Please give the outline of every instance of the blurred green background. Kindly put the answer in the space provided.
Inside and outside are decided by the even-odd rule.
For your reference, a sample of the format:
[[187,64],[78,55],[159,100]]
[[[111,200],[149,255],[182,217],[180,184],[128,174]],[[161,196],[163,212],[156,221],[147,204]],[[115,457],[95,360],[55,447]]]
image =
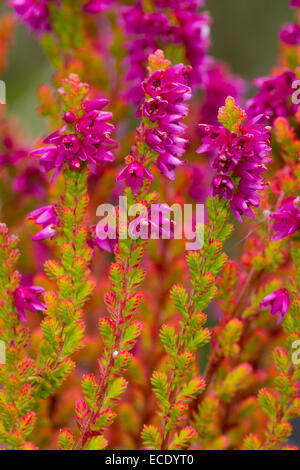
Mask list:
[[[212,32],[212,45],[211,54],[220,59],[226,60],[231,66],[234,72],[249,80],[261,75],[267,74],[276,63],[278,48],[278,32],[281,24],[291,20],[293,14],[288,5],[290,0],[206,0],[206,9],[210,12],[213,19]],[[9,65],[5,74],[1,78],[6,82],[8,108],[10,112],[16,114],[28,129],[30,136],[35,137],[43,132],[45,123],[36,113],[37,102],[36,90],[39,85],[51,81],[52,68],[48,60],[35,37],[29,34],[25,26],[19,25],[13,47],[10,52]]]

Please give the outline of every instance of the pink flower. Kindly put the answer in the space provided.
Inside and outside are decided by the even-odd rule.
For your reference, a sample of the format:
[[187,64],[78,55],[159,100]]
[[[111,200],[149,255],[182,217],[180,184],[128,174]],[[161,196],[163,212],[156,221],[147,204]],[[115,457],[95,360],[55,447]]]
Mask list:
[[83,11],[84,11],[91,14],[96,14],[100,12],[108,10],[114,0],[91,0],[87,2],[87,3],[83,5]]
[[157,203],[152,205],[146,214],[138,216],[137,218],[130,223],[129,233],[132,238],[141,238],[147,240],[152,239],[150,238],[159,239],[160,238],[169,239],[173,238],[174,234],[174,221],[171,220],[172,211],[170,207],[163,204]]
[[280,289],[266,296],[260,304],[260,309],[264,309],[269,308],[271,309],[271,315],[276,316],[277,314],[277,323],[281,323],[284,317],[288,310],[290,302],[289,293],[287,289]]
[[19,286],[13,293],[14,303],[18,313],[19,317],[22,322],[26,322],[26,316],[25,309],[34,313],[40,311],[46,311],[47,309],[46,305],[40,301],[38,297],[45,291],[42,287],[34,286]]
[[138,162],[134,161],[125,167],[119,174],[116,179],[117,182],[126,181],[126,185],[131,188],[134,195],[137,195],[138,191],[143,187],[144,183],[144,178],[150,180],[148,181],[153,181],[153,176],[147,168]]
[[249,117],[254,117],[261,114],[268,116],[270,124],[273,124],[274,120],[279,116],[285,117],[288,119],[297,111],[297,105],[291,103],[292,84],[296,77],[295,72],[288,70],[275,76],[260,77],[254,81],[254,85],[259,88],[258,93],[251,99],[247,102],[247,113]]
[[56,235],[56,230],[57,229],[53,228],[59,224],[59,219],[55,209],[55,205],[49,205],[40,208],[32,212],[28,216],[28,220],[34,220],[36,225],[42,225],[42,230],[35,235],[32,240],[36,241],[40,241],[48,238],[52,238]]
[[38,32],[39,33],[43,33],[50,29],[49,18],[49,9],[47,4],[47,0],[12,0],[9,2],[9,6],[13,7],[17,15],[21,18],[24,23],[27,23],[30,29]]
[[214,177],[212,184],[212,194],[214,198],[218,193],[221,197],[222,197],[228,200],[232,200],[233,197],[234,185],[231,180],[227,176],[223,175],[218,175]]
[[89,245],[93,248],[97,247],[101,251],[105,251],[109,253],[113,253],[118,240],[118,238],[116,234],[116,230],[112,227],[108,226],[105,226],[100,223],[98,223],[94,232],[93,237],[88,241]]
[[293,198],[280,207],[280,209],[270,215],[271,218],[275,220],[274,227],[275,232],[272,238],[273,242],[279,240],[291,235],[300,230],[300,209],[299,205],[300,199],[299,197],[297,198]]
[[280,32],[280,37],[281,41],[289,45],[296,46],[300,44],[300,28],[297,24],[293,23],[289,24],[288,24],[283,27],[282,28]]

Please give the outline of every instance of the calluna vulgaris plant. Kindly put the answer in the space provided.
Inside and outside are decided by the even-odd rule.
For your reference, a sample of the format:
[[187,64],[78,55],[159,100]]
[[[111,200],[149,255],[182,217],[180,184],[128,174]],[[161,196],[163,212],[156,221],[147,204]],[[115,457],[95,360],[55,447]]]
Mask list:
[[[49,133],[34,145],[1,104],[0,125],[0,192],[2,204],[0,231],[0,341],[0,416],[0,449],[30,449],[99,450],[103,449],[212,450],[264,450],[295,449],[291,444],[292,420],[300,416],[300,237],[300,1],[290,1],[296,20],[280,29],[280,62],[270,75],[254,80],[256,91],[252,99],[245,100],[246,82],[231,73],[227,65],[209,56],[211,19],[202,0],[157,0],[125,2],[118,0],[10,0],[0,16],[0,69],[4,72],[15,23],[24,22],[55,68],[52,84],[39,87],[39,113],[48,119]],[[188,203],[205,203],[205,219],[192,227],[199,241],[197,249],[185,251],[185,240],[177,237],[172,204],[182,207]],[[115,221],[108,216],[99,222],[97,206],[109,203],[114,206]],[[238,236],[243,239],[232,261],[230,257]],[[130,209],[134,203],[140,209],[133,214]]]

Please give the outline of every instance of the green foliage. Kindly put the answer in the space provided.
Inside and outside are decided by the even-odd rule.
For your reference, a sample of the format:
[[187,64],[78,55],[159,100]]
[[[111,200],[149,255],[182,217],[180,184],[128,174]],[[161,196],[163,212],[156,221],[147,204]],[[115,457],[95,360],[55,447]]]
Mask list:
[[[208,216],[209,222],[205,227],[198,225],[197,230],[199,241],[204,228],[203,247],[198,251],[192,251],[188,253],[186,259],[191,279],[191,289],[189,293],[184,286],[174,285],[171,291],[171,298],[181,318],[177,330],[174,326],[164,325],[160,332],[160,338],[165,350],[169,357],[167,373],[163,372],[154,372],[151,382],[157,399],[164,430],[162,449],[171,449],[186,448],[192,441],[196,431],[191,432],[191,428],[186,428],[176,433],[181,424],[179,419],[187,413],[189,404],[203,393],[206,385],[204,379],[197,377],[197,362],[194,354],[201,347],[210,341],[211,332],[205,327],[206,315],[201,311],[207,307],[217,292],[216,285],[216,277],[225,264],[228,257],[223,253],[223,243],[232,231],[232,226],[228,223],[229,215],[228,202],[217,198],[208,198],[207,203]],[[241,324],[234,323],[228,327],[223,338],[224,349],[228,355],[238,352],[236,344],[241,334]]]
[[0,441],[2,449],[20,450],[26,448],[28,438],[36,425],[36,415],[34,407],[33,389],[30,382],[30,377],[34,370],[34,361],[26,356],[26,348],[28,341],[28,331],[20,321],[14,302],[13,293],[19,286],[21,276],[15,269],[15,265],[19,257],[17,246],[18,239],[13,236],[9,236],[7,228],[4,224],[0,224],[0,338],[5,344],[5,364],[0,363]]
[[107,445],[107,440],[102,436],[97,436],[91,438],[88,443],[85,447],[84,450],[103,450]]
[[220,398],[225,402],[229,402],[232,397],[239,391],[247,388],[251,379],[252,373],[252,368],[247,362],[236,367],[226,375],[226,378],[222,381],[216,384],[216,396]]
[[157,427],[152,425],[147,426],[145,425],[141,434],[144,444],[146,447],[151,449],[156,450],[160,449],[162,440],[161,438],[161,434]]
[[44,371],[42,375],[43,380],[36,380],[35,395],[44,398],[62,385],[67,376],[72,372],[74,364],[67,360],[83,347],[84,324],[82,319],[83,313],[81,309],[91,294],[94,288],[94,283],[90,278],[89,266],[92,256],[92,251],[87,244],[87,220],[85,220],[85,211],[88,203],[87,188],[87,170],[73,171],[68,168],[64,170],[65,191],[62,197],[59,211],[60,217],[59,233],[56,241],[58,248],[58,260],[50,260],[45,263],[45,272],[51,281],[55,282],[55,292],[48,292],[45,297],[47,308],[46,317],[43,321],[41,326],[43,337],[37,362],[37,367]]
[[178,433],[175,433],[172,441],[170,444],[169,448],[170,450],[174,450],[185,449],[191,445],[195,439],[196,439],[197,435],[195,431],[192,427],[187,427],[183,429]]
[[231,319],[226,325],[219,336],[218,335],[218,340],[221,347],[221,351],[224,357],[233,357],[238,354],[240,349],[238,343],[240,339],[242,331],[243,326],[241,321],[237,319]]
[[246,117],[246,113],[240,107],[236,105],[234,98],[230,97],[226,97],[225,106],[219,109],[218,118],[219,122],[226,128],[230,131],[238,133],[242,124]]

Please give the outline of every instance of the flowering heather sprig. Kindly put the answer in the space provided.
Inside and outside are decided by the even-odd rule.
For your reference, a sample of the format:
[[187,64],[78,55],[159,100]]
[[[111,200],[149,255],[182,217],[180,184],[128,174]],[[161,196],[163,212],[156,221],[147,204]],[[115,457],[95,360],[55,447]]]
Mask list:
[[214,177],[212,185],[212,196],[218,195],[230,201],[231,208],[237,219],[241,222],[243,214],[251,218],[255,216],[250,206],[259,207],[260,201],[258,192],[264,189],[265,185],[263,181],[262,173],[266,171],[265,163],[269,161],[268,155],[271,149],[269,145],[270,141],[270,129],[265,126],[266,120],[262,114],[247,121],[245,112],[236,105],[233,97],[227,97],[225,106],[219,110],[218,118],[222,126],[214,126],[200,125],[203,145],[198,149],[198,153],[215,152],[216,156],[212,163],[212,168],[216,169],[218,174]]
[[29,381],[34,368],[34,361],[26,356],[25,349],[29,340],[29,330],[22,324],[26,319],[24,310],[36,311],[45,309],[44,304],[38,299],[38,295],[42,292],[41,288],[33,286],[26,288],[20,285],[21,275],[13,269],[21,253],[16,248],[18,240],[15,236],[9,236],[7,228],[4,224],[0,224],[0,337],[5,346],[5,363],[0,366],[0,439],[1,447],[5,449],[35,449],[34,443],[27,441],[36,423],[36,413],[32,411],[34,405],[33,388]]
[[[216,123],[216,109],[228,94],[238,99],[241,83],[207,55],[210,17],[199,12],[203,0],[160,0],[119,2],[110,10],[113,0],[10,0],[21,17],[38,36],[57,70],[55,82],[74,71],[88,80],[97,99],[87,99],[88,87],[72,74],[60,90],[64,108],[62,112],[49,85],[40,90],[43,115],[50,116],[53,129],[59,129],[61,114],[65,125],[46,139],[44,148],[36,150],[44,170],[60,176],[50,188],[51,199],[29,214],[35,240],[51,239],[45,244],[34,244],[34,250],[53,249],[53,258],[45,263],[46,280],[41,273],[38,278],[48,290],[24,282],[14,266],[18,258],[15,237],[9,237],[6,227],[0,224],[0,363],[3,339],[6,347],[6,364],[0,367],[0,447],[6,449],[35,449],[30,436],[37,420],[38,428],[32,439],[49,448],[57,438],[57,429],[69,424],[71,428],[59,433],[59,449],[103,449],[109,440],[110,449],[140,449],[142,438],[146,447],[171,451],[181,449],[288,449],[292,428],[288,422],[300,416],[299,376],[300,313],[300,279],[299,206],[300,170],[299,109],[290,100],[299,66],[298,27],[292,24],[281,31],[281,63],[295,71],[278,68],[273,75],[260,80],[260,91],[250,103],[246,114],[228,97]],[[207,223],[197,227],[197,236],[205,241],[201,249],[181,256],[184,240],[149,240],[150,232],[164,239],[165,225],[174,228],[168,208],[163,204],[152,205],[159,199],[183,205],[189,190],[198,199],[206,190],[200,159],[178,172],[176,183],[167,182],[164,175],[173,180],[189,141],[192,153],[195,129],[192,122],[200,107],[193,109],[189,130],[183,123],[188,112],[189,86],[207,88],[202,102],[201,151],[213,155],[212,166],[217,172],[213,185],[213,197],[207,200]],[[23,159],[22,146],[17,146],[0,120],[2,138],[0,144],[2,216],[24,233],[20,270],[32,277],[34,255],[28,249],[28,239],[18,221],[24,218],[10,207],[33,206],[30,196],[45,197],[38,169]],[[119,230],[104,225],[90,225],[88,212],[94,213],[93,201],[111,201],[120,194],[120,184],[112,190],[116,168],[106,164],[92,177],[97,164],[112,159],[111,115],[103,111],[106,100],[95,94],[107,86],[112,94],[111,104],[119,118],[118,131],[124,138],[125,167],[116,179],[124,183],[128,207],[141,202],[142,214],[131,216],[122,206],[115,208]],[[119,99],[123,89],[121,69],[123,37],[118,27],[122,10],[128,33],[129,66],[128,87],[133,86],[131,99],[140,101],[137,116],[141,118],[133,147],[129,150],[129,100]],[[243,214],[253,217],[240,263],[227,260],[223,246],[231,232],[230,205],[240,221]],[[88,334],[84,336],[83,309],[96,284],[89,271],[95,248],[115,254],[107,279],[107,255],[95,269],[99,277],[94,298],[88,303]],[[173,68],[160,51],[150,57],[146,81],[147,55],[165,44],[178,62],[187,57],[195,71],[180,64]],[[272,153],[268,186],[261,178],[271,145]],[[74,355],[84,345],[89,346],[77,355],[78,367],[60,394],[58,389],[75,368]],[[216,300],[207,311],[217,322],[207,329],[205,311],[212,299]],[[99,314],[100,343],[94,332],[94,315]],[[0,23],[0,54],[6,51]],[[268,114],[274,130],[270,147],[270,130],[266,125]],[[83,369],[82,398],[78,400],[80,375]],[[111,79],[109,85],[101,67],[102,59]],[[32,6],[49,6],[47,21],[44,11]],[[290,0],[291,8],[300,7],[300,0]],[[71,416],[72,400],[75,396],[75,420]],[[88,176],[93,200],[89,201],[87,185]],[[145,294],[140,291],[147,271]],[[10,199],[15,190],[20,200]],[[34,328],[31,335],[24,321]],[[123,9],[120,3],[133,6]],[[152,184],[158,192],[149,191]]]
[[296,449],[292,446],[284,446],[292,434],[292,425],[288,422],[300,416],[299,376],[300,368],[297,351],[295,351],[300,343],[300,314],[299,295],[300,263],[300,249],[299,244],[295,244],[292,251],[292,257],[294,266],[297,274],[295,277],[294,286],[295,292],[289,295],[284,288],[271,294],[271,298],[265,298],[265,303],[264,307],[270,305],[275,314],[275,310],[279,309],[279,321],[284,316],[282,324],[285,336],[283,345],[274,349],[273,354],[273,362],[277,368],[273,388],[265,388],[261,389],[258,395],[258,402],[266,417],[267,422],[262,433],[248,436],[244,442],[244,448],[251,450],[263,450]]
[[249,117],[254,117],[261,114],[268,116],[270,124],[272,125],[275,119],[279,116],[289,118],[295,114],[297,110],[297,105],[293,104],[291,100],[291,96],[293,92],[292,84],[296,78],[294,71],[287,70],[275,76],[262,77],[255,80],[254,84],[259,90],[257,94],[247,102],[247,113]]
[[[299,393],[296,379],[299,373],[299,368],[293,359],[293,344],[299,337],[298,277],[296,273],[299,269],[299,249],[296,237],[280,241],[270,241],[274,220],[266,221],[271,213],[279,211],[281,206],[291,197],[292,201],[299,192],[298,142],[292,129],[285,118],[281,117],[274,122],[274,132],[278,145],[274,146],[274,158],[282,155],[282,159],[278,158],[278,163],[284,161],[286,165],[273,176],[270,186],[263,194],[261,206],[254,226],[253,233],[248,239],[242,260],[247,272],[241,272],[236,263],[227,263],[217,284],[218,290],[217,300],[222,312],[219,324],[214,328],[212,348],[204,378],[208,386],[198,401],[198,411],[193,420],[200,439],[200,448],[216,448],[227,449],[239,447],[243,436],[247,436],[244,442],[244,449],[281,449],[291,434],[291,427],[288,421],[299,415]],[[287,335],[285,325],[289,323],[289,331],[285,349],[282,346],[281,326],[272,321],[269,313],[264,310],[270,307],[278,316]],[[280,346],[274,350],[273,359],[269,364],[270,348],[276,336]],[[269,386],[272,376],[273,390],[263,389],[255,400],[253,396],[265,383]],[[261,407],[266,415],[264,424],[257,425],[256,421],[261,415]],[[282,287],[286,282],[286,266],[291,276],[286,289]],[[274,362],[279,372],[274,376]],[[291,245],[294,267],[291,262]]]
[[[232,232],[232,226],[228,223],[229,215],[228,201],[207,198],[207,203],[209,222],[204,228],[204,245],[201,250],[188,253],[187,258],[187,263],[191,279],[191,290],[189,294],[183,286],[178,285],[174,286],[171,292],[172,300],[181,318],[177,329],[170,325],[164,325],[160,332],[160,338],[168,357],[166,369],[154,372],[151,381],[158,403],[162,426],[161,430],[156,426],[150,425],[144,427],[142,434],[145,445],[152,449],[174,450],[188,448],[197,437],[196,429],[184,425],[190,404],[198,396],[202,394],[206,386],[206,382],[199,374],[195,352],[209,342],[211,334],[209,330],[203,327],[206,322],[206,316],[203,312],[216,294],[215,280],[218,273],[226,262],[227,257],[223,252],[223,244]],[[199,240],[203,238],[202,234],[203,226],[197,226],[197,232]]]
[[[142,121],[137,131],[137,141],[132,150],[132,155],[127,158],[128,164],[117,177],[117,181],[125,180],[135,195],[143,187],[145,179],[152,181],[153,177],[146,166],[155,163],[161,172],[171,180],[175,180],[175,170],[177,166],[182,166],[183,162],[179,158],[184,154],[187,141],[183,136],[187,126],[182,122],[188,113],[190,107],[184,102],[191,98],[191,90],[187,84],[190,68],[180,64],[170,67],[167,61],[163,62],[163,53],[158,50],[150,59],[153,63],[157,60],[156,68],[144,82],[143,87],[145,98],[141,107]],[[139,153],[143,153],[143,160],[140,159]]]
[[188,85],[188,77],[190,72],[190,68],[180,64],[164,70],[157,70],[152,73],[148,79],[144,82],[143,87],[145,94],[145,100],[141,108],[143,118],[145,138],[145,142],[150,149],[151,155],[160,171],[171,180],[175,180],[175,167],[184,165],[181,159],[186,149],[187,141],[184,137],[186,125],[182,122],[189,112],[189,106],[184,102],[191,98],[191,91]]
[[[72,74],[69,80],[70,86],[73,86],[72,99],[76,94],[76,101],[72,103],[69,98],[67,103],[68,109],[64,115],[64,120],[66,124],[60,129],[56,131],[46,138],[43,142],[48,145],[35,150],[30,154],[39,157],[42,171],[48,172],[54,169],[52,180],[55,179],[63,167],[65,163],[68,163],[69,169],[78,170],[86,163],[94,174],[98,164],[113,161],[114,157],[111,150],[117,147],[116,141],[112,140],[110,135],[114,128],[112,124],[108,123],[112,118],[112,113],[101,111],[108,104],[108,100],[104,99],[88,100],[86,97],[88,89],[87,85],[81,83],[76,75]],[[66,98],[66,92],[61,88],[62,99]]]
[[[131,351],[134,347],[140,334],[142,325],[133,318],[142,300],[142,296],[137,290],[142,283],[146,273],[140,267],[144,255],[146,239],[138,237],[124,237],[123,231],[128,229],[122,226],[118,244],[115,249],[115,261],[110,268],[110,279],[112,286],[112,290],[105,294],[105,303],[111,316],[101,318],[99,322],[100,333],[104,343],[104,351],[98,362],[99,378],[92,374],[84,377],[82,383],[84,398],[76,403],[76,419],[80,428],[80,434],[77,440],[72,443],[71,448],[100,449],[106,446],[106,441],[102,435],[104,429],[110,425],[115,417],[113,409],[126,389],[127,383],[123,376],[132,359]],[[132,169],[132,157],[126,159],[128,163],[126,172],[121,172],[121,178],[126,178],[127,186],[125,193],[129,199],[128,206],[141,202],[150,207],[159,196],[155,193],[149,193],[149,187],[144,181],[144,175],[150,175],[149,170],[152,160],[148,147],[144,141],[144,124],[143,120],[137,131],[136,143],[131,153],[136,157],[136,165]],[[160,85],[168,84],[167,77],[174,77],[174,67],[165,71],[159,72]],[[153,73],[145,86],[152,87],[152,92],[157,96]],[[59,439],[61,448],[70,448],[69,446],[65,446],[64,433],[62,432]],[[170,92],[172,96],[177,84],[176,82],[174,87],[170,86]],[[122,208],[119,208],[119,217],[122,213]],[[165,76],[166,82],[162,81]],[[158,55],[158,60],[162,58]]]
[[[53,290],[46,293],[45,298],[47,309],[47,314],[41,325],[43,336],[38,357],[36,375],[38,379],[36,394],[40,397],[45,398],[59,387],[67,376],[71,373],[75,365],[71,358],[74,353],[83,347],[82,341],[84,329],[82,308],[94,289],[94,283],[91,278],[89,268],[93,255],[93,250],[88,244],[90,232],[89,222],[86,213],[89,200],[87,188],[88,168],[71,169],[69,165],[63,168],[64,184],[64,189],[58,204],[47,206],[36,210],[28,216],[33,219],[36,224],[41,224],[44,229],[33,238],[41,240],[48,236],[55,236],[55,241],[58,252],[58,260],[50,260],[45,263],[46,274],[53,283]],[[88,128],[87,135],[94,131],[94,126],[97,126],[97,102],[86,101],[87,86],[79,82],[78,77],[71,75],[69,79],[64,80],[61,94],[65,107],[64,119],[80,125],[84,131]],[[83,121],[72,119],[78,109],[85,109],[82,113]],[[89,122],[87,114],[91,111],[93,116]],[[96,116],[92,113],[96,108]]]

